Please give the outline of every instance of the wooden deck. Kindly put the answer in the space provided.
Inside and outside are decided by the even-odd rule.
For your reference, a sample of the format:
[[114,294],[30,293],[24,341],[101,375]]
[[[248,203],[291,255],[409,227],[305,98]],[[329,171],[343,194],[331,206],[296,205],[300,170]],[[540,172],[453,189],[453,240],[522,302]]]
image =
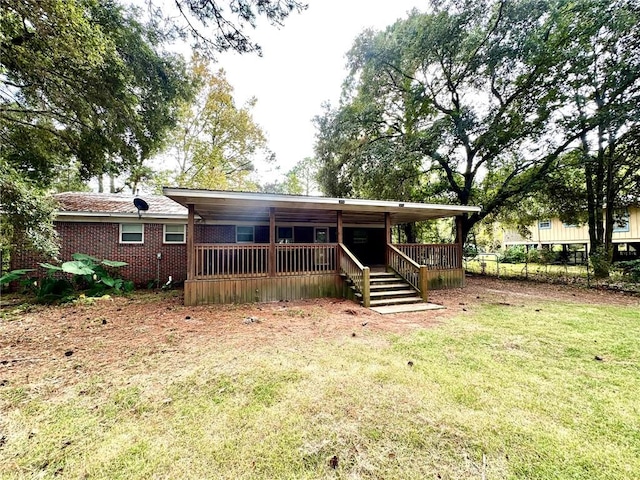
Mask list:
[[[352,298],[345,277],[358,292],[356,296],[364,306],[381,303],[380,299],[372,300],[372,296],[384,294],[378,290],[372,294],[371,285],[371,268],[362,264],[343,244],[328,243],[324,244],[302,244],[252,245],[232,244],[194,244],[193,277],[185,282],[185,305],[263,302],[327,297],[340,298]],[[464,283],[464,272],[459,261],[457,245],[388,245],[387,264],[384,269],[397,272],[414,289],[425,303],[428,299],[428,290],[435,289],[462,287]],[[383,269],[377,265],[372,268],[377,272]]]

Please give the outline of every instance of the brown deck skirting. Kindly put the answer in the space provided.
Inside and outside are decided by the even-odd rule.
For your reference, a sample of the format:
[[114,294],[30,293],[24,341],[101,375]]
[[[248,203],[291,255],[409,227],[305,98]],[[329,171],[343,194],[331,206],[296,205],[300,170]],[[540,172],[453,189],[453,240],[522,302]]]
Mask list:
[[341,298],[345,297],[343,280],[337,273],[298,276],[233,279],[199,280],[186,281],[184,287],[184,301],[185,305],[264,302],[286,300],[293,300],[328,297]]

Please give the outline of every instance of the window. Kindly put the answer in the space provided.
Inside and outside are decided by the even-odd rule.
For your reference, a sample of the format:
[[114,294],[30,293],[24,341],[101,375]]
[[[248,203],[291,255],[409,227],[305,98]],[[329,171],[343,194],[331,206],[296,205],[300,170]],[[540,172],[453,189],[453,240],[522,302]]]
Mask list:
[[547,219],[548,220],[543,220],[539,221],[538,228],[541,229],[550,229],[551,227],[551,221]]
[[254,226],[236,226],[236,243],[254,243]]
[[142,244],[144,241],[144,224],[120,224],[120,243],[137,243]]
[[178,243],[180,244],[185,243],[186,235],[186,225],[178,225],[164,224],[164,243]]
[[293,231],[293,227],[277,227],[277,243],[293,243],[294,241]]
[[564,228],[577,228],[577,224],[565,223],[564,221],[563,224]]
[[613,228],[612,232],[616,233],[617,232],[630,232],[630,216],[628,210],[619,214],[614,215],[614,219]]

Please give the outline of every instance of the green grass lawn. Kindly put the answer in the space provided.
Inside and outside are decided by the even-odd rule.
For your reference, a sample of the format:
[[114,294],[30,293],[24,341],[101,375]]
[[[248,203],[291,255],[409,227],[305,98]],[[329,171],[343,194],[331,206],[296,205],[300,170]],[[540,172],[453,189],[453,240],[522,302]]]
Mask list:
[[[485,264],[484,271],[487,275],[491,275],[495,276],[498,272],[501,277],[524,277],[527,275],[532,277],[539,276],[554,278],[566,277],[571,278],[582,278],[586,280],[588,273],[587,265],[546,265],[531,263],[527,264],[523,263],[514,264],[508,263],[499,263],[496,265],[496,256],[487,256],[479,255],[475,258],[465,262],[465,269],[469,272],[478,273],[482,272],[482,263]],[[613,272],[613,276],[617,278],[616,272]],[[593,276],[593,271],[590,275]]]
[[[213,341],[210,348],[177,360],[170,370],[155,368],[159,360],[153,356],[133,360],[147,365],[145,372],[123,378],[95,377],[77,384],[70,393],[52,396],[34,386],[0,386],[3,440],[0,449],[1,478],[129,478],[313,479],[317,478],[372,479],[640,479],[640,313],[637,308],[544,302],[526,306],[484,305],[427,330],[390,338],[371,333],[336,340],[296,341],[275,346],[238,349],[222,348]],[[328,464],[334,455],[337,459],[336,469]]]

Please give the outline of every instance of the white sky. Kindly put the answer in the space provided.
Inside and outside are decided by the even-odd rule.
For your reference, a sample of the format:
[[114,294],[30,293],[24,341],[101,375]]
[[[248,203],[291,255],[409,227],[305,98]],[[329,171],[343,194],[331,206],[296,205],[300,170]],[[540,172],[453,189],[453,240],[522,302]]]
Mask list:
[[248,54],[241,55],[230,53],[220,54],[215,68],[224,68],[229,81],[234,88],[236,105],[240,106],[250,97],[255,96],[258,100],[253,112],[253,118],[267,134],[270,149],[275,152],[281,175],[305,157],[312,157],[315,138],[315,128],[312,123],[313,117],[322,113],[322,102],[329,101],[336,106],[340,95],[342,83],[346,77],[345,54],[351,48],[356,37],[366,28],[382,29],[407,15],[413,8],[423,10],[427,3],[414,0],[306,0],[310,7],[300,14],[293,13],[280,29],[264,24],[249,32],[252,39],[262,46],[263,56]]

